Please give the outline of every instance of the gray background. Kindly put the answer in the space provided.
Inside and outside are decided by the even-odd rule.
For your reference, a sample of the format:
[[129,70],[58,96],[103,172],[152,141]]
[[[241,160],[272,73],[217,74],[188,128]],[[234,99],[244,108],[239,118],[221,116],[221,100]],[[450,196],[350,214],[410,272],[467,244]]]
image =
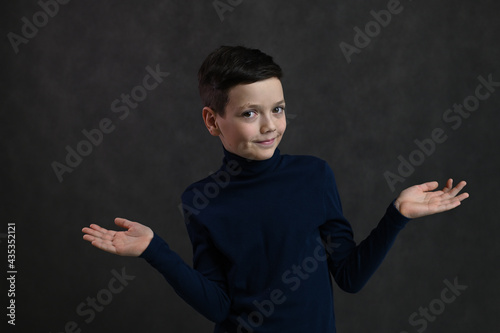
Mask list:
[[[110,228],[116,215],[144,223],[161,235],[190,264],[191,247],[178,206],[183,188],[218,168],[223,154],[219,140],[208,135],[202,121],[195,73],[206,55],[220,45],[243,45],[259,48],[272,55],[285,71],[283,81],[289,119],[288,129],[280,148],[282,153],[315,155],[328,161],[335,171],[346,217],[351,221],[357,242],[363,239],[377,223],[389,203],[406,187],[429,180],[466,179],[471,197],[457,210],[411,222],[401,234],[382,266],[362,291],[352,296],[334,288],[338,332],[418,332],[407,320],[411,314],[440,296],[446,279],[468,286],[427,328],[426,332],[482,332],[499,330],[498,216],[500,87],[454,130],[442,117],[446,110],[474,93],[480,75],[500,82],[499,5],[493,1],[400,1],[404,9],[348,63],[338,46],[342,42],[353,44],[355,25],[362,28],[373,19],[369,11],[387,9],[387,1],[243,1],[220,18],[210,1],[72,1],[59,7],[59,12],[15,53],[6,35],[11,32],[21,35],[22,17],[31,17],[42,8],[35,0],[10,2],[2,11],[2,130],[3,181],[1,257],[6,258],[6,224],[16,222],[17,275],[16,288],[16,332],[63,332],[72,320],[82,332],[210,332],[213,325],[186,305],[157,272],[140,259],[118,257],[97,250],[81,239],[81,227],[95,222]],[[109,118],[116,127],[79,165],[59,182],[50,164],[54,161],[64,163],[67,145],[74,148],[84,137],[81,131],[95,129],[103,118]],[[442,128],[448,138],[392,192],[383,175],[385,171],[397,172],[399,154],[406,158],[417,148],[414,139],[425,140],[435,128]],[[171,74],[122,120],[109,107],[113,101],[143,82],[147,66],[156,67]],[[115,270],[134,277],[88,324],[75,308],[107,287]],[[7,306],[5,278],[2,278],[2,310]],[[4,259],[0,271],[6,275]],[[7,320],[2,312],[2,326]]]

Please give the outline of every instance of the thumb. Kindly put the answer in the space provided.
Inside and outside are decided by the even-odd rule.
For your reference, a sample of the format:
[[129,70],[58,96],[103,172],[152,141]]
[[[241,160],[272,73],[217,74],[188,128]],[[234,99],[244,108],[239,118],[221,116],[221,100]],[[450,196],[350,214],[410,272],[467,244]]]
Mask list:
[[133,222],[128,220],[124,218],[120,218],[119,217],[115,218],[115,221],[114,221],[117,226],[127,229],[127,230],[132,227]]

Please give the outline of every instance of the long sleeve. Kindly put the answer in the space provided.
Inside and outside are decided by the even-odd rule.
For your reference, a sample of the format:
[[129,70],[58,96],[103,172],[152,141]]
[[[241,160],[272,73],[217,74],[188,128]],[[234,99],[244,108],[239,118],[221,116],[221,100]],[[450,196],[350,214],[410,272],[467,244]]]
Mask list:
[[180,256],[170,249],[167,243],[156,234],[147,248],[140,256],[144,259],[160,272],[178,295],[197,311],[213,322],[221,322],[226,318],[229,312],[230,302],[229,298],[223,285],[219,282],[211,280],[198,271],[192,268],[184,262]]
[[327,218],[327,222],[320,227],[322,238],[330,253],[329,260],[329,268],[338,286],[348,292],[358,292],[366,283],[380,265],[393,244],[398,234],[410,219],[399,213],[392,203],[388,207],[385,214],[376,227],[365,240],[356,245],[353,239],[353,232],[350,224],[343,216],[341,205],[334,178],[333,172],[327,166],[325,188],[325,201],[324,205]]
[[257,332],[320,333],[335,332],[334,300],[330,272],[343,290],[354,292],[362,287],[381,262],[406,220],[392,206],[369,237],[357,246],[353,239],[352,228],[343,215],[332,170],[325,161],[315,157],[282,155],[276,150],[272,158],[260,161],[246,159],[225,151],[222,168],[190,186],[182,194],[182,205],[187,229],[193,248],[193,264],[191,268],[156,235],[142,256],[159,271],[185,301],[207,318],[215,322],[214,333]]

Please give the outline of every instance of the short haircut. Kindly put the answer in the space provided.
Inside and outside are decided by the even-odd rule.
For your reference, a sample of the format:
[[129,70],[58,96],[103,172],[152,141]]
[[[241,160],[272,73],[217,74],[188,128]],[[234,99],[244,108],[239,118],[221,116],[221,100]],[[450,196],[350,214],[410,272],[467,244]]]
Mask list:
[[228,102],[228,94],[230,89],[235,86],[241,84],[248,84],[274,77],[280,79],[283,74],[280,66],[274,62],[272,57],[264,53],[257,49],[252,49],[241,46],[222,46],[209,54],[201,66],[198,73],[199,90],[200,96],[204,105],[210,107],[219,115],[224,116],[226,106]]

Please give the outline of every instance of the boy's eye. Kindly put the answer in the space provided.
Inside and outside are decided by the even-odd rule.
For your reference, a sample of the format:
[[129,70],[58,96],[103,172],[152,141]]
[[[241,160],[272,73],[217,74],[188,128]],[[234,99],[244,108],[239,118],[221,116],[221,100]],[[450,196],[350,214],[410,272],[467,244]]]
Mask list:
[[256,112],[254,111],[246,111],[241,115],[245,118],[253,118],[256,114]]
[[286,109],[282,106],[277,106],[279,107],[275,107],[273,110],[274,113],[283,113],[285,110]]

